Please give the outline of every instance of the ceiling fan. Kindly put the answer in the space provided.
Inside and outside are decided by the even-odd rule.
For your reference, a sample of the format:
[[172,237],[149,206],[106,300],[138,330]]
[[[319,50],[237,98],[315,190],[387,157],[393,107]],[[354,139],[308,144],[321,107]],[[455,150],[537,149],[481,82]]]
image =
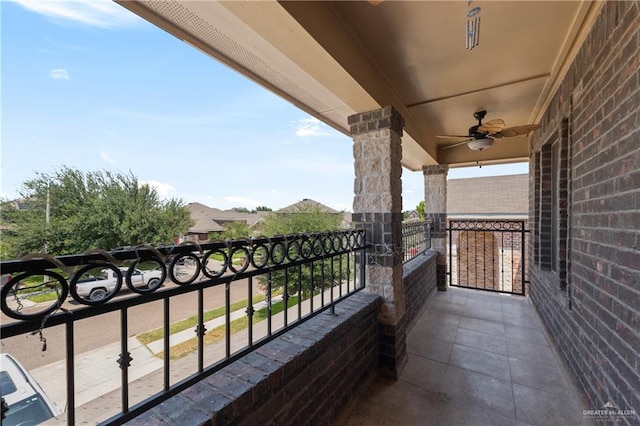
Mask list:
[[465,138],[460,142],[440,148],[443,149],[450,149],[465,144],[472,150],[482,150],[488,148],[493,145],[495,139],[505,138],[525,135],[539,128],[538,124],[530,124],[504,128],[505,124],[504,120],[500,119],[495,119],[482,123],[487,111],[474,112],[473,116],[478,120],[478,124],[469,128],[468,135],[436,135],[437,138],[452,139],[456,139]]

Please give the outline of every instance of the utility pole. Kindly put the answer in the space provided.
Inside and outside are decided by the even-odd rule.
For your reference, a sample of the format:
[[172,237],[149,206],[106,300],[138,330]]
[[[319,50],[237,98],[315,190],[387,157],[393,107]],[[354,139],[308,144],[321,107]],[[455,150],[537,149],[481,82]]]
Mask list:
[[48,249],[48,234],[50,219],[50,185],[47,186],[46,203],[45,217],[46,229],[46,237],[44,247],[44,253],[47,253]]

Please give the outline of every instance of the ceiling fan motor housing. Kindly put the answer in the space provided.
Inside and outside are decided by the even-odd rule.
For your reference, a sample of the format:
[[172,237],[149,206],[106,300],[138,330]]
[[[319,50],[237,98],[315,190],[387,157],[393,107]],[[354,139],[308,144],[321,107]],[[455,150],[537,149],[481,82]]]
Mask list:
[[488,132],[479,132],[478,130],[479,128],[482,124],[482,120],[486,115],[487,110],[483,110],[474,113],[474,118],[478,119],[478,124],[473,126],[469,128],[469,136],[474,138],[476,139],[480,139],[485,138],[488,134]]

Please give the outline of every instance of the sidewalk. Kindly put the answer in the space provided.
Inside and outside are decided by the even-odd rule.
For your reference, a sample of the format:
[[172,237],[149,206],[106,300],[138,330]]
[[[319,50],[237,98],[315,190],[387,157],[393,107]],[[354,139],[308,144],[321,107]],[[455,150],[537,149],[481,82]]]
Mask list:
[[[75,406],[79,407],[102,396],[121,388],[121,370],[118,363],[121,351],[121,342],[115,342],[91,351],[74,356],[75,368]],[[154,356],[164,351],[164,340],[162,339],[144,345],[134,337],[129,337],[128,342],[128,348],[132,359],[128,374],[130,383],[163,368],[164,363],[162,359]],[[52,401],[64,410],[67,401],[66,392],[66,360],[62,360],[29,371],[43,388]],[[195,337],[195,331],[191,328],[174,334],[170,336],[170,346],[174,346]],[[225,317],[221,316],[205,323],[205,329],[210,330],[225,324]],[[231,321],[247,316],[245,308],[230,313]],[[266,301],[252,305],[256,311],[267,306]],[[273,304],[282,300],[280,296],[273,298]]]

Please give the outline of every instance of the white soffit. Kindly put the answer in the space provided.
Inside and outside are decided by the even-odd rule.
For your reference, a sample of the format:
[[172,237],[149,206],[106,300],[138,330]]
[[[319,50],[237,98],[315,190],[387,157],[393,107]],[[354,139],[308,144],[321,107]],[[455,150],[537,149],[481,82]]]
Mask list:
[[217,59],[297,106],[342,132],[348,135],[349,129],[346,118],[357,111],[373,110],[380,107],[354,79],[340,67],[312,37],[276,2],[221,2],[154,0],[148,1],[120,3],[144,18],[205,53]]

